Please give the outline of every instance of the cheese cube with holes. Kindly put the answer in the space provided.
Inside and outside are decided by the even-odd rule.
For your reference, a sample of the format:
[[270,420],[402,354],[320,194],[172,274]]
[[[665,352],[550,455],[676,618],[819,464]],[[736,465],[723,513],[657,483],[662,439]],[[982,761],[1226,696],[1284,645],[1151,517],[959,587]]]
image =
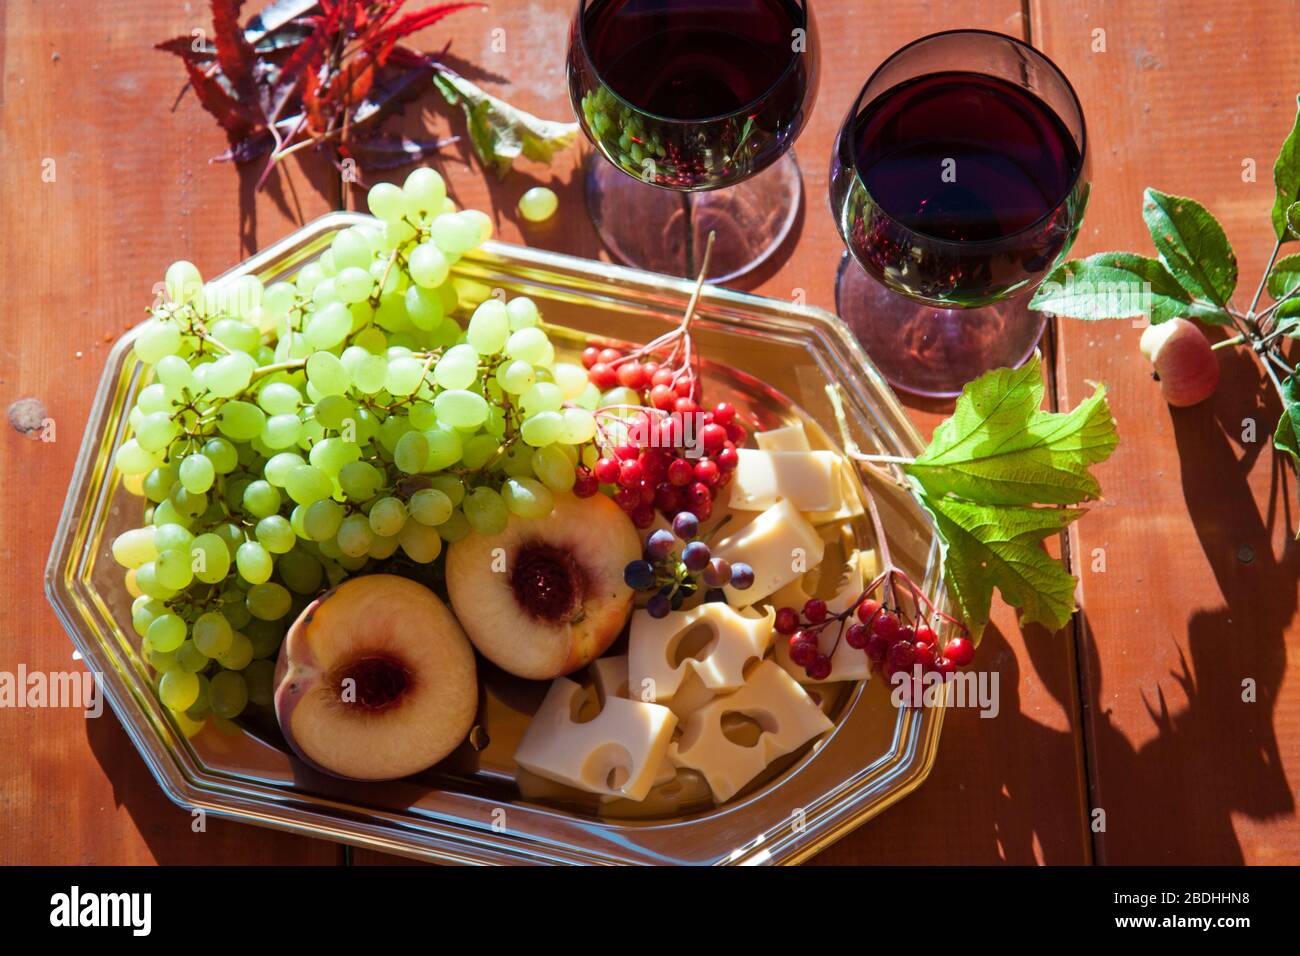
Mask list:
[[670,746],[669,757],[678,766],[694,769],[704,777],[718,803],[730,799],[774,761],[833,728],[833,724],[793,678],[772,661],[764,661],[756,667],[743,687],[731,694],[718,696],[687,719],[682,735]]
[[[602,699],[607,700],[611,697],[615,697],[636,700],[645,700],[644,691],[635,696],[631,693],[628,675],[628,655],[602,657],[593,662],[590,668],[595,684]],[[676,778],[676,769],[665,757],[654,777],[653,785],[656,786],[670,782]],[[674,707],[669,707],[680,720],[682,715]],[[710,691],[707,697],[699,701],[701,704],[713,696]]]
[[712,601],[688,610],[673,612],[658,620],[643,610],[634,612],[629,639],[629,687],[641,688],[656,701],[665,702],[673,699],[690,669],[710,692],[732,691],[744,684],[744,668],[749,662],[763,657],[772,639],[775,611],[770,608],[760,617],[744,617],[725,603]]
[[842,505],[841,457],[833,451],[768,451],[752,449],[738,449],[739,460],[731,486],[729,505],[734,510],[763,511],[781,500],[789,500],[799,512],[836,512]]
[[821,562],[825,548],[825,541],[789,500],[782,500],[762,513],[751,522],[718,542],[712,549],[713,554],[734,565],[738,562],[748,563],[754,569],[754,583],[748,589],[740,590],[728,585],[723,589],[729,604],[740,607],[756,603],[797,578]]
[[555,679],[544,701],[530,723],[513,757],[519,766],[539,776],[603,796],[643,800],[659,776],[677,721],[676,716],[664,706],[607,695],[595,717],[579,722],[580,713],[589,699],[589,690],[566,678]]

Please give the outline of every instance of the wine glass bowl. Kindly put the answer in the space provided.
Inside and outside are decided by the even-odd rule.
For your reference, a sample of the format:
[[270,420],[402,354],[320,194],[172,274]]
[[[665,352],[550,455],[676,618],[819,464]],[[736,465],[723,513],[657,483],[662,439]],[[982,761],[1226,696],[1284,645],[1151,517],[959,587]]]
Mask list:
[[1017,365],[1031,353],[1041,334],[1044,318],[1024,308],[1026,295],[1064,258],[1081,225],[1088,194],[1086,131],[1081,107],[1069,82],[1047,58],[1018,39],[984,31],[953,31],[921,38],[892,55],[868,80],[841,128],[830,163],[831,201],[839,230],[854,260],[843,263],[837,294],[840,311],[891,381],[903,389],[930,395],[955,395],[965,382],[990,368]]
[[711,279],[731,278],[755,266],[779,244],[793,223],[801,192],[798,169],[788,151],[805,125],[818,87],[817,32],[804,0],[581,0],[571,28],[567,69],[570,98],[582,129],[596,151],[587,171],[587,199],[599,232],[616,257],[644,268],[681,274],[692,273],[691,252],[708,228],[720,231]]

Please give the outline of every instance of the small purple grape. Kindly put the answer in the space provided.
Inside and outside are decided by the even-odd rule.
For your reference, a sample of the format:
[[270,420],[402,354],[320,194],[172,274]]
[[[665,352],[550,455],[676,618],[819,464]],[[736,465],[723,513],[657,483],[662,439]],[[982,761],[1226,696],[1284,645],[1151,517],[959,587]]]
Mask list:
[[705,584],[713,588],[719,588],[731,582],[732,570],[730,563],[721,557],[713,557],[703,571],[703,579]]
[[673,551],[676,541],[672,533],[665,529],[658,529],[651,533],[646,540],[645,553],[648,558],[653,561],[660,561],[666,558]]
[[738,562],[731,566],[731,578],[730,583],[732,587],[741,590],[747,589],[753,585],[755,577],[754,569],[746,563]]
[[710,563],[711,553],[708,545],[701,541],[692,541],[683,548],[682,555],[682,562],[689,571],[698,572],[704,569]]
[[694,538],[699,532],[699,520],[692,512],[680,512],[673,520],[673,533],[681,540],[688,541]]
[[649,599],[646,606],[646,610],[652,618],[660,619],[668,615],[671,609],[671,603],[669,598],[665,595],[661,593],[657,593]]
[[624,571],[624,578],[626,585],[634,590],[645,590],[654,586],[655,568],[649,561],[639,560],[628,563]]

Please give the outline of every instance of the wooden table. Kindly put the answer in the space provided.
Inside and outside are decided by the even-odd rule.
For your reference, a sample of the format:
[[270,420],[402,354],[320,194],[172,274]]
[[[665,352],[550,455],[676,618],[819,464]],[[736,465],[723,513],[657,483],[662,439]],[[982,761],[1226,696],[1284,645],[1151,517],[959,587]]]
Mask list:
[[[1097,379],[1108,383],[1123,442],[1099,472],[1106,498],[1069,536],[1065,549],[1082,582],[1083,610],[1062,634],[1023,630],[1001,605],[979,653],[981,666],[1000,671],[1004,699],[996,720],[959,710],[947,719],[937,767],[920,791],[820,856],[821,863],[1294,863],[1300,861],[1300,637],[1294,477],[1280,470],[1265,438],[1279,408],[1248,356],[1223,354],[1224,382],[1212,401],[1185,411],[1167,409],[1136,349],[1139,332],[1128,323],[1064,324],[1046,342],[1058,404],[1074,405]],[[320,161],[293,162],[259,194],[254,173],[208,162],[225,141],[190,95],[171,113],[183,74],[174,58],[151,50],[153,42],[207,25],[206,4],[145,1],[8,0],[0,5],[0,204],[6,232],[0,257],[0,405],[34,396],[56,422],[56,442],[35,442],[5,425],[0,432],[0,671],[67,669],[71,647],[42,593],[42,571],[97,377],[111,342],[139,318],[166,263],[184,256],[212,275],[311,217],[363,198]],[[1217,212],[1238,247],[1244,286],[1256,282],[1270,247],[1271,161],[1294,116],[1300,46],[1297,0],[1126,2],[1118,0],[839,0],[817,4],[824,78],[811,124],[799,144],[807,198],[794,243],[741,288],[833,308],[833,277],[842,247],[826,205],[828,155],[835,130],[869,70],[901,44],[927,32],[970,25],[1026,37],[1058,62],[1079,90],[1090,125],[1094,196],[1077,255],[1108,249],[1150,250],[1139,212],[1143,186],[1199,197]],[[88,721],[77,711],[0,710],[0,863],[330,863],[344,859],[337,845],[217,821],[195,835],[188,813],[166,802],[114,717]],[[568,115],[562,60],[571,0],[501,0],[488,12],[462,12],[419,38],[513,82],[485,82],[519,105],[553,118]],[[454,155],[440,163],[460,203],[495,211],[501,238],[583,255],[605,255],[587,220],[572,155],[550,170],[526,165],[500,185]],[[558,219],[541,228],[521,224],[514,202],[538,180],[562,194]],[[448,127],[431,91],[418,110],[434,128]],[[933,428],[944,408],[916,408],[921,427]],[[1245,417],[1260,419],[1256,443],[1240,441]],[[1258,182],[1242,182],[1245,158],[1258,163]],[[493,52],[491,30],[505,28],[506,52]],[[1257,702],[1243,702],[1243,680],[1256,684]]]

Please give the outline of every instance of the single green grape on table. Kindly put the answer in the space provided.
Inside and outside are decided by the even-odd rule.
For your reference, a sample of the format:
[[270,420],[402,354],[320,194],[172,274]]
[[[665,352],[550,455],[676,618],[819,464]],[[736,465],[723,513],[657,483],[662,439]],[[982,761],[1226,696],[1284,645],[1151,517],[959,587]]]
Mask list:
[[[250,274],[220,285],[205,283],[193,263],[176,261],[164,273],[165,296],[135,338],[135,354],[153,373],[129,414],[130,433],[114,459],[126,488],[144,499],[143,523],[115,538],[111,554],[126,569],[132,624],[156,677],[158,697],[187,735],[237,717],[249,706],[269,706],[275,656],[290,621],[320,590],[399,554],[415,566],[435,562],[448,544],[471,534],[497,535],[513,514],[534,519],[551,513],[555,494],[569,491],[597,431],[593,413],[603,400],[579,365],[558,361],[535,302],[523,296],[464,304],[450,275],[458,260],[492,236],[491,218],[476,210],[456,210],[437,171],[422,167],[400,185],[378,184],[367,197],[376,222],[343,229],[319,258],[269,287]],[[554,212],[554,193],[532,190],[520,205],[527,218],[545,219]]]

